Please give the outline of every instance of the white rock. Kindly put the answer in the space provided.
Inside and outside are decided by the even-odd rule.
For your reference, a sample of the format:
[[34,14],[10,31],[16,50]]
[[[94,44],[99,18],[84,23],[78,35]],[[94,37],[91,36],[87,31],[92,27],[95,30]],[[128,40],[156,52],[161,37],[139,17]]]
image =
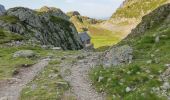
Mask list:
[[98,82],[102,82],[100,81],[105,77],[99,76],[98,81]]
[[149,60],[145,63],[150,64],[152,63],[152,60]]
[[170,84],[167,82],[165,82],[162,87],[162,89],[168,90],[169,88],[170,90]]
[[165,64],[165,67],[170,67],[170,64]]
[[129,88],[128,86],[125,90],[127,91],[125,92],[130,92],[131,90],[130,86]]
[[61,50],[63,48],[59,47],[53,47],[52,50]]

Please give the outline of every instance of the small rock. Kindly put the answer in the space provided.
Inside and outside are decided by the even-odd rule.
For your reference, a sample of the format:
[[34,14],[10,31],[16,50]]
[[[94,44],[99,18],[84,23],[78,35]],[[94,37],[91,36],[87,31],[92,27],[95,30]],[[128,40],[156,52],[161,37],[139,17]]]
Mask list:
[[99,76],[98,81],[98,82],[102,82],[100,81],[105,77]]
[[170,64],[165,64],[165,67],[170,67]]
[[170,89],[170,84],[167,82],[166,81],[163,85],[162,87],[161,85],[161,88],[166,90]]
[[131,74],[130,70],[129,72],[128,70],[127,74]]
[[28,58],[33,57],[37,54],[33,51],[31,50],[21,50],[16,52],[15,52],[13,56],[14,58],[19,57],[25,57]]
[[150,70],[146,70],[146,73],[150,73]]
[[159,43],[160,39],[160,37],[158,36],[156,36],[155,41],[155,43]]
[[60,47],[53,47],[52,50],[62,50],[62,48]]
[[127,91],[125,92],[130,92],[131,90],[130,86],[129,88],[128,86],[125,90]]
[[150,64],[152,63],[152,60],[149,60],[145,63]]

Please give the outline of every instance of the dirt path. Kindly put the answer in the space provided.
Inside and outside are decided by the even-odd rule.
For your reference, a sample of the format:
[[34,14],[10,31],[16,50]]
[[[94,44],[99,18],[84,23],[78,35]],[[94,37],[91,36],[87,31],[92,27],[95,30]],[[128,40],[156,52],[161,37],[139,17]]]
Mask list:
[[[78,60],[76,63],[72,64],[64,62],[61,64],[62,68],[62,75],[66,81],[68,81],[72,88],[73,89],[71,89],[75,96],[76,96],[77,100],[105,100],[103,95],[96,92],[94,88],[93,88],[88,76],[89,72],[91,68],[95,67],[95,66],[97,63],[98,58],[98,54],[94,53],[93,53],[89,55],[87,53],[85,57],[85,58],[81,60]],[[65,74],[69,72],[71,73],[69,74]]]
[[1,81],[0,82],[0,100],[18,100],[20,95],[21,90],[23,89],[25,85],[31,81],[44,67],[48,65],[49,59],[44,59],[42,60],[38,63],[32,66],[32,67],[21,69],[19,74],[17,75],[12,79],[5,81],[7,82]]

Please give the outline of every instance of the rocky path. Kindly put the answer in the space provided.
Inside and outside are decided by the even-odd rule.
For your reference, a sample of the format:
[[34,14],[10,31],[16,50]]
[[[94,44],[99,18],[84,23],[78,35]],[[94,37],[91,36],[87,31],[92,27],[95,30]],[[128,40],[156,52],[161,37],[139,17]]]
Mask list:
[[41,71],[44,67],[48,65],[49,59],[44,59],[42,60],[38,63],[32,66],[33,67],[25,68],[21,69],[18,75],[17,75],[12,79],[8,80],[4,82],[5,81],[0,81],[0,100],[18,100],[20,95],[21,90],[23,89],[25,85],[31,81],[37,74],[38,76],[39,71],[40,73]]
[[[75,96],[76,96],[77,100],[105,100],[103,94],[100,94],[96,92],[94,88],[93,88],[88,75],[91,68],[95,67],[95,66],[97,63],[98,58],[98,54],[94,53],[90,54],[86,54],[85,58],[82,59],[77,61],[76,62],[72,64],[65,62],[64,62],[61,64],[62,68],[62,73],[61,71],[62,75],[66,81],[68,81],[72,88],[73,89],[71,89]],[[71,73],[69,74],[68,74],[69,71]],[[66,72],[67,72],[67,74],[65,74]]]

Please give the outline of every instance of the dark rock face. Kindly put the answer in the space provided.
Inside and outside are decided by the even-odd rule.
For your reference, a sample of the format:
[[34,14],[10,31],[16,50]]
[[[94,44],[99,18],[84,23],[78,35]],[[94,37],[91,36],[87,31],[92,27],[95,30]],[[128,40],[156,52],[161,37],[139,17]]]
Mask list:
[[77,50],[82,48],[82,44],[78,36],[78,34],[73,24],[67,20],[64,19],[57,15],[53,13],[45,13],[45,12],[40,14],[37,12],[27,8],[19,7],[15,7],[17,8],[12,8],[6,11],[6,14],[1,17],[3,18],[0,18],[0,27],[13,32],[18,33],[27,37],[28,38],[34,38],[41,42],[42,45],[52,45],[56,47],[60,47],[65,50],[69,49],[70,50]]
[[4,6],[0,4],[0,15],[1,15],[6,11]]

